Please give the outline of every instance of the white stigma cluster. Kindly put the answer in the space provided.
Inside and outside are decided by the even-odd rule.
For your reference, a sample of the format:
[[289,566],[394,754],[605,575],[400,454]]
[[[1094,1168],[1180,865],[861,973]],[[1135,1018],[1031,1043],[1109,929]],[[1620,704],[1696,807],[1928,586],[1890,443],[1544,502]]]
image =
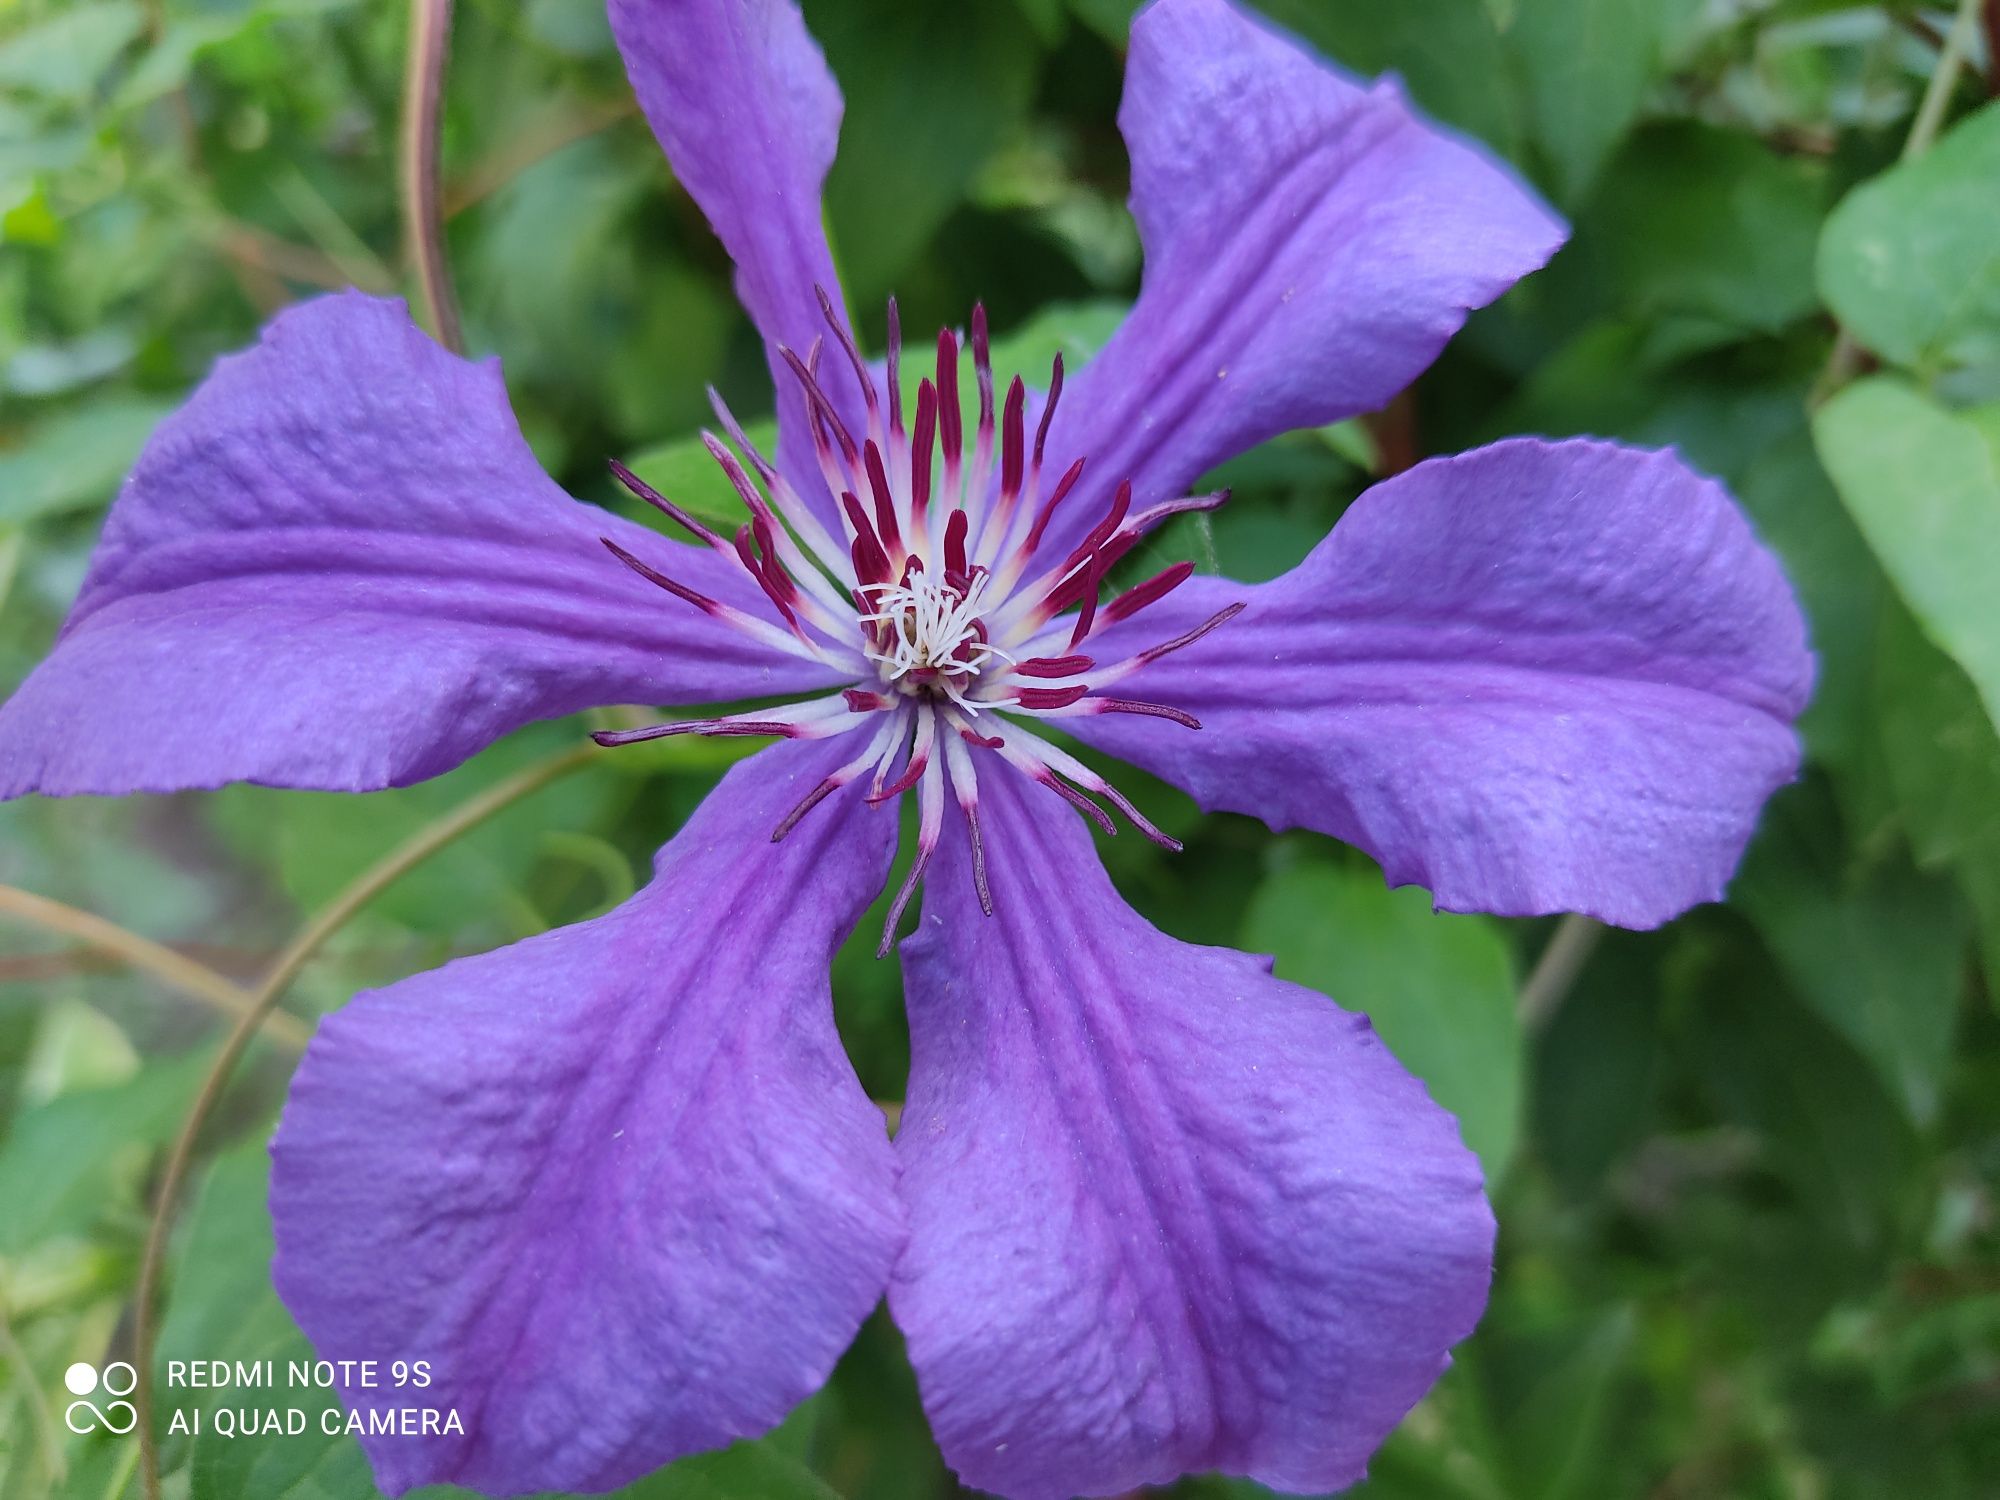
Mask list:
[[864,635],[864,653],[877,664],[885,679],[911,693],[929,685],[962,705],[961,686],[997,660],[1012,661],[1008,653],[987,641],[980,624],[988,575],[981,569],[963,591],[916,569],[901,583],[864,585],[876,609],[861,619],[889,626],[889,630]]

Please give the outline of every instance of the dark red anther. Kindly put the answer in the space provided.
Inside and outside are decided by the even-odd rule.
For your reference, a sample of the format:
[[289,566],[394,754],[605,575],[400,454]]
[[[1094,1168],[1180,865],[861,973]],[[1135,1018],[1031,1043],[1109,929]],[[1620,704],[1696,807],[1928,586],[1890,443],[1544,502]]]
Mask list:
[[1010,669],[1013,675],[1034,678],[1054,678],[1077,675],[1095,667],[1095,659],[1088,655],[1071,654],[1062,656],[1047,656],[1031,658],[1016,664]]
[[623,564],[649,582],[673,594],[707,613],[718,614],[722,607],[717,601],[665,576],[649,566],[609,538],[600,538],[601,543]]
[[1045,786],[1054,791],[1095,821],[1106,835],[1114,837],[1117,831],[1115,823],[1107,812],[1095,802],[1045,768],[1036,778]]
[[1106,622],[1114,622],[1128,618],[1169,594],[1194,573],[1192,561],[1184,561],[1127,590],[1115,598],[1105,609]]
[[878,805],[892,800],[911,787],[921,778],[929,763],[929,754],[912,754],[902,774],[894,781],[879,792],[870,795],[865,799],[872,805]]
[[769,520],[772,514],[769,504],[749,478],[732,453],[712,433],[704,432],[700,436],[704,447],[722,470],[743,503],[753,516]]
[[842,492],[841,505],[856,533],[851,548],[851,556],[858,579],[865,583],[887,583],[893,575],[890,562],[859,501],[851,492]]
[[927,378],[920,382],[911,447],[913,508],[915,514],[921,516],[927,511],[930,502],[933,449],[938,413],[937,387]]
[[886,320],[887,341],[886,354],[886,373],[890,430],[900,434],[903,429],[900,383],[901,333],[899,312],[896,299],[893,295],[888,298]]
[[845,689],[842,694],[843,700],[852,712],[863,713],[885,710],[891,706],[890,700],[882,694],[857,689]]
[[998,736],[984,736],[969,727],[961,727],[959,733],[965,741],[975,746],[993,750],[1004,748],[1005,740]]
[[962,416],[958,385],[958,346],[956,338],[948,328],[940,331],[937,349],[937,380],[940,448],[948,470],[956,466],[962,454]]
[[1135,659],[1139,664],[1148,663],[1190,645],[1242,612],[1246,607],[1245,602],[1239,601],[1226,607],[1206,621],[1180,636],[1139,653]]
[[982,440],[990,443],[994,429],[994,385],[989,343],[987,317],[982,303],[976,303],[972,313],[970,330],[975,370],[980,399],[979,434]]
[[816,339],[810,354],[811,363],[801,360],[796,352],[784,346],[779,347],[779,353],[799,381],[807,400],[816,440],[826,447],[825,434],[830,432],[850,470],[858,464],[859,456],[858,450],[840,417],[820,386],[812,369],[818,358],[820,342]]
[[1059,351],[1053,358],[1051,379],[1036,435],[1033,456],[1034,467],[1039,472],[1043,462],[1046,443],[1051,424],[1064,385],[1064,360]]
[[790,738],[799,735],[797,726],[783,721],[732,721],[707,719],[671,721],[638,729],[618,731],[606,730],[593,731],[591,737],[600,746],[611,748],[685,734],[694,734],[712,737],[741,737],[771,735]]
[[796,630],[797,620],[790,603],[791,584],[788,576],[775,567],[768,554],[760,558],[753,546],[752,526],[744,524],[734,536],[734,548],[743,565],[788,623]]
[[781,841],[809,812],[834,791],[846,783],[839,776],[829,776],[821,782],[786,815],[774,829],[770,840],[775,843]]
[[871,438],[864,444],[863,453],[865,469],[873,498],[878,534],[886,552],[893,554],[903,550],[893,497],[880,451]]
[[978,818],[976,801],[966,801],[961,804],[967,825],[968,840],[972,856],[975,887],[984,914],[989,917],[995,912],[989,885]]
[[1068,644],[1073,651],[1092,631],[1098,606],[1099,589],[1104,567],[1094,560],[1089,567],[1086,585],[1080,597],[1081,607]]
[[945,575],[948,582],[955,577],[963,577],[967,571],[967,540],[969,528],[969,515],[963,508],[953,509],[947,522],[944,541],[945,549]]
[[1017,375],[1009,387],[1003,421],[1002,464],[1002,494],[1010,499],[1019,495],[1025,468],[1025,385]]
[[1085,459],[1080,457],[1073,462],[1042,507],[1024,543],[1023,551],[1031,555],[1036,550],[1057,507],[1070,493],[1080,477],[1085,465]]
[[843,315],[837,310],[824,286],[816,283],[814,290],[825,321],[846,354],[868,411],[872,413],[878,409],[878,397],[874,383]]
[[1199,720],[1192,715],[1171,706],[1137,700],[1098,697],[1091,700],[1099,712],[1116,712],[1162,718],[1178,723],[1190,729],[1198,730],[1202,727]]
[[1090,690],[1082,683],[1059,688],[1023,688],[1018,691],[1016,697],[1020,707],[1027,709],[1046,710],[1067,707],[1084,698]]
[[626,465],[614,459],[609,461],[609,466],[620,483],[638,498],[653,506],[702,541],[717,548],[723,545],[721,537],[681,508],[675,505],[637,477]]
[[1115,532],[1129,510],[1132,492],[1131,482],[1127,479],[1119,484],[1107,513],[1066,559],[1062,569],[1065,573],[1076,564],[1097,551]]

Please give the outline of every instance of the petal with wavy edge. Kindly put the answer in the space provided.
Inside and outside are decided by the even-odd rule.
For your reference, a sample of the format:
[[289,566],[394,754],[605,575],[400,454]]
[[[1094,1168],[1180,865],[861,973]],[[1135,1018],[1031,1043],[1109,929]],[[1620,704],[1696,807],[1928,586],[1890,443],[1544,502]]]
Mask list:
[[[429,1359],[433,1381],[422,1404],[458,1412],[464,1435],[365,1437],[378,1481],[388,1493],[446,1479],[494,1495],[614,1487],[682,1455],[766,1430],[820,1384],[880,1295],[903,1234],[884,1119],[860,1090],[833,1028],[827,963],[887,874],[895,826],[851,795],[825,804],[779,845],[770,829],[851,746],[783,744],[734,768],[659,858],[653,883],[612,913],[362,995],[323,1024],[300,1068],[272,1147],[276,1287],[323,1359]],[[411,1394],[384,1383],[343,1393],[357,1410],[409,1405]]]
[[[780,468],[837,534],[838,512],[820,477],[797,383],[775,352],[781,343],[804,355],[815,339],[828,333],[814,290],[823,286],[838,308],[842,298],[822,225],[820,189],[834,158],[843,106],[839,90],[792,0],[610,0],[611,24],[636,93],[677,177],[704,213],[737,267],[737,292],[768,346],[780,422]],[[821,384],[851,426],[859,430],[860,394],[843,358],[835,348],[821,365]]]
[[1522,439],[1423,464],[1366,492],[1300,567],[1265,585],[1202,577],[1093,645],[1101,660],[1168,638],[1240,599],[1246,611],[1194,645],[1139,669],[1117,691],[1178,706],[1202,721],[1200,732],[1175,734],[1109,717],[1066,721],[1078,736],[1189,790],[1205,807],[1252,813],[1277,828],[1301,824],[1359,845],[1381,862],[1390,883],[1427,885],[1440,907],[1520,916],[1576,910],[1625,926],[1650,927],[1723,892],[1770,793],[1794,777],[1800,752],[1793,725],[1809,695],[1813,669],[1799,607],[1780,569],[1725,491],[1672,455],[1598,442]]
[[1121,124],[1132,160],[1132,203],[1147,253],[1142,294],[1122,330],[1070,384],[1051,432],[1051,473],[1086,456],[1087,479],[1052,532],[1057,557],[1095,520],[1118,482],[1131,479],[1137,506],[1180,495],[1210,467],[1282,431],[1323,424],[1382,406],[1427,366],[1468,315],[1544,263],[1565,238],[1565,226],[1484,149],[1423,121],[1392,81],[1363,85],[1226,0],[1156,0],[1134,20]]
[[1352,1483],[1375,1447],[1435,1379],[1484,1306],[1494,1230],[1478,1167],[1450,1119],[1375,1038],[1365,1019],[1269,974],[1267,960],[1178,942],[1154,930],[1116,896],[1076,815],[1010,770],[981,771],[981,815],[996,915],[982,916],[957,819],[927,881],[922,925],[904,947],[913,1048],[909,1098],[896,1138],[912,1235],[889,1288],[937,1439],[965,1483],[1019,1500],[1110,1494],[1211,1467],[1314,1493]]
[[729,701],[828,682],[824,668],[763,647],[632,575],[600,545],[609,536],[697,590],[761,613],[764,607],[735,565],[569,498],[542,472],[514,422],[496,364],[452,357],[413,326],[401,304],[350,293],[319,299],[278,316],[255,349],[223,359],[185,407],[156,431],[113,507],[78,600],[53,652],[0,710],[0,796],[178,790],[245,780],[287,787],[366,791],[436,776],[522,723],[606,704]]

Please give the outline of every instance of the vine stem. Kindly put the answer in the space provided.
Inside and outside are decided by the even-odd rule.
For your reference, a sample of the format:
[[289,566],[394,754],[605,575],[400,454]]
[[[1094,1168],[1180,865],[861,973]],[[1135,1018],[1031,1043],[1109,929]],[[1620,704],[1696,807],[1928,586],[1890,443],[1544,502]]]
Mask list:
[[[1981,0],[1960,0],[1898,160],[1911,161],[1929,148],[1940,130],[1958,72],[1970,52],[1980,17]],[[1827,362],[1809,397],[1809,404],[1816,408],[1860,371],[1864,350],[1849,330],[1841,326]]]
[[67,1478],[62,1446],[56,1430],[52,1410],[40,1385],[40,1377],[28,1355],[15,1336],[4,1299],[0,1299],[0,1356],[20,1383],[38,1446],[41,1450],[45,1467],[52,1480],[60,1486]]
[[1916,116],[1901,153],[1901,160],[1909,160],[1927,150],[1939,131],[1959,69],[1969,55],[1977,30],[1982,0],[1959,0],[1954,20],[1927,85]]
[[134,1309],[134,1362],[141,1375],[136,1394],[143,1488],[147,1500],[160,1500],[161,1488],[151,1380],[156,1329],[153,1312],[173,1210],[186,1177],[196,1139],[262,1019],[324,943],[374,897],[428,857],[505,808],[580,766],[600,752],[588,742],[543,760],[476,795],[423,828],[360,875],[330,901],[282,951],[251,998],[251,1005],[225,1040],[172,1144],[156,1195],[154,1212],[141,1259]]
[[1603,935],[1604,925],[1577,912],[1562,917],[1520,991],[1516,1009],[1523,1028],[1537,1030],[1552,1017]]
[[[97,915],[12,886],[0,885],[0,912],[26,923],[73,938],[92,950],[106,954],[148,974],[182,993],[240,1019],[253,1009],[253,993],[213,969]],[[261,1018],[261,1025],[271,1037],[295,1052],[303,1050],[308,1034],[307,1028],[291,1016],[275,1012]]]
[[439,131],[452,11],[451,0],[411,0],[409,40],[405,71],[400,146],[402,214],[409,256],[417,271],[429,322],[439,342],[454,353],[464,353],[462,327],[444,245],[439,169]]

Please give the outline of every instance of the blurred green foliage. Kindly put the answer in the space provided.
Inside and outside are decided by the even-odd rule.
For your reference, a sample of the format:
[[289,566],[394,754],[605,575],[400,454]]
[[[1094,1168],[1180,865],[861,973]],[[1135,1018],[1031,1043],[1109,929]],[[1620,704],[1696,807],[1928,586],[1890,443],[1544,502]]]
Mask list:
[[[1403,404],[1368,424],[1285,438],[1228,466],[1233,506],[1157,539],[1147,555],[1266,578],[1299,558],[1380,466],[1525,430],[1669,443],[1729,482],[1785,561],[1811,617],[1821,673],[1804,779],[1778,797],[1730,898],[1652,934],[1605,934],[1552,1015],[1517,1016],[1516,994],[1555,924],[1436,916],[1349,849],[1195,810],[1163,786],[1136,795],[1189,849],[1172,859],[1131,838],[1103,846],[1123,890],[1173,934],[1275,952],[1278,970],[1365,1011],[1462,1119],[1491,1172],[1503,1237],[1488,1319],[1376,1463],[1367,1500],[1991,1497],[2000,1479],[2000,373],[2000,70],[1976,38],[1930,151],[1897,163],[1952,15],[1934,8],[1824,0],[1265,0],[1267,12],[1357,71],[1399,70],[1423,107],[1514,161],[1576,225],[1556,263],[1474,322]],[[376,0],[9,0],[0,10],[0,691],[18,681],[51,641],[114,487],[155,420],[279,305],[333,285],[405,290],[393,151],[405,15]],[[612,503],[602,459],[626,455],[702,509],[715,484],[691,438],[713,381],[745,416],[769,409],[759,347],[729,293],[727,263],[637,119],[597,0],[460,0],[443,145],[451,256],[474,347],[497,353],[536,451],[575,492]],[[1135,291],[1140,266],[1114,120],[1130,0],[805,0],[849,101],[826,213],[865,329],[893,290],[913,331],[962,319],[977,297],[1034,379],[1055,347],[1085,357]],[[137,1494],[132,1442],[41,1434],[65,1364],[121,1350],[156,1163],[224,1024],[213,1012],[45,934],[0,924],[0,1496]],[[357,799],[264,792],[0,807],[0,880],[75,903],[249,981],[308,912],[417,826],[581,731],[565,723],[531,729],[435,784]],[[678,742],[624,754],[524,801],[398,883],[343,931],[286,1002],[308,1019],[365,986],[598,911],[622,897],[736,749]],[[951,1494],[892,1328],[878,1317],[824,1391],[766,1441],[679,1465],[626,1491],[631,1500]],[[272,1046],[252,1054],[203,1138],[203,1164],[175,1240],[161,1354],[253,1358],[299,1344],[268,1288],[262,1150],[292,1059]],[[168,1444],[168,1493],[198,1500],[356,1500],[372,1491],[351,1443],[313,1439]],[[868,956],[876,914],[835,967],[839,1017],[866,1087],[896,1100],[907,1063],[897,968]],[[1176,1494],[1242,1500],[1254,1485],[1193,1478]]]

